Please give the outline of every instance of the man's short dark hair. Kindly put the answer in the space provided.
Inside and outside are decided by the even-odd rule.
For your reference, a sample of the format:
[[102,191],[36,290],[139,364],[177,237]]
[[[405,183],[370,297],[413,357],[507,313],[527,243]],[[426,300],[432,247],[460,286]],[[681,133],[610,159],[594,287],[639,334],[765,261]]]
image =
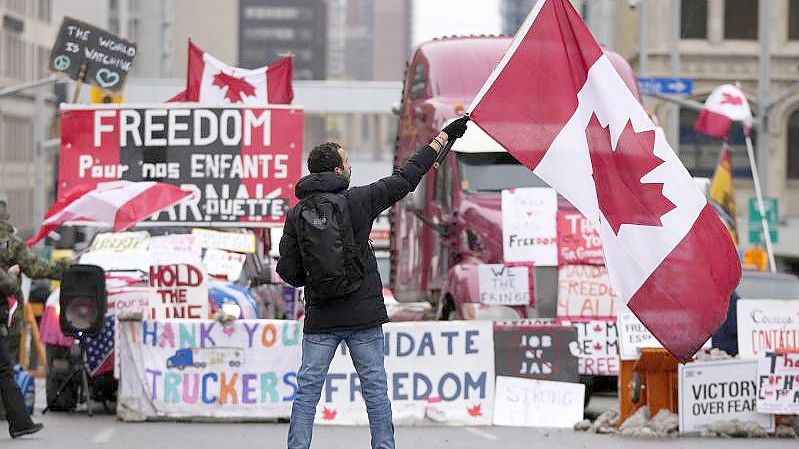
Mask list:
[[307,162],[308,169],[310,173],[332,172],[337,168],[343,168],[343,160],[338,150],[342,147],[338,143],[332,142],[328,142],[315,146],[311,151],[308,157]]

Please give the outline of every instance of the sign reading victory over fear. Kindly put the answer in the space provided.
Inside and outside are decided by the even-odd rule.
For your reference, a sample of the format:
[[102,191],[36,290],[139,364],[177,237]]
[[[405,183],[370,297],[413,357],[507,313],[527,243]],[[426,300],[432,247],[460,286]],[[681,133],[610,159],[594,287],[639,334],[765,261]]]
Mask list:
[[303,125],[303,111],[295,107],[271,106],[264,108],[191,106],[183,104],[142,105],[64,106],[61,121],[62,137],[59,167],[58,199],[66,198],[75,187],[113,180],[148,181],[167,182],[195,192],[194,197],[153,217],[154,221],[197,226],[263,226],[282,223],[288,210],[295,203],[294,186],[301,176]]

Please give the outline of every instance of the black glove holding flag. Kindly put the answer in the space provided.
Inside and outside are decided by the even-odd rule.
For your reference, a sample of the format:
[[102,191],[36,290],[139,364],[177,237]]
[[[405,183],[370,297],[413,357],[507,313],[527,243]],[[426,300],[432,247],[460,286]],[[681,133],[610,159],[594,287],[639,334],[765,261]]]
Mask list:
[[460,118],[455,120],[444,127],[442,131],[447,134],[448,140],[452,141],[463,136],[466,131],[467,127],[467,123],[469,120],[469,116],[464,116]]

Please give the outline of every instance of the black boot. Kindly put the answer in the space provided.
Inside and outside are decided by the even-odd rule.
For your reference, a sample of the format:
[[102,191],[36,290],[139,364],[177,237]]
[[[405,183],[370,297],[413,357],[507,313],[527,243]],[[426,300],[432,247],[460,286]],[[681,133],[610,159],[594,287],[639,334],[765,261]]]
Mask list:
[[10,436],[13,438],[18,438],[24,436],[33,434],[38,432],[43,429],[44,425],[41,423],[33,423],[31,426],[23,429],[15,430],[9,430]]

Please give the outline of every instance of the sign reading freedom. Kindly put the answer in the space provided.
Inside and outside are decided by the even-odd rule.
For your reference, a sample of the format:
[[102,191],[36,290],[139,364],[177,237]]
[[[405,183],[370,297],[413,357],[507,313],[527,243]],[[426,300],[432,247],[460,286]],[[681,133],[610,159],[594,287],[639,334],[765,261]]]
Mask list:
[[77,187],[113,180],[148,181],[167,182],[195,192],[194,197],[153,217],[152,221],[195,226],[239,226],[256,227],[283,223],[288,210],[295,204],[294,186],[301,176],[303,125],[303,111],[295,107],[271,105],[265,108],[256,108],[231,106],[219,107],[180,104],[128,105],[62,106],[61,124],[62,134],[58,179],[58,199],[66,198]]

